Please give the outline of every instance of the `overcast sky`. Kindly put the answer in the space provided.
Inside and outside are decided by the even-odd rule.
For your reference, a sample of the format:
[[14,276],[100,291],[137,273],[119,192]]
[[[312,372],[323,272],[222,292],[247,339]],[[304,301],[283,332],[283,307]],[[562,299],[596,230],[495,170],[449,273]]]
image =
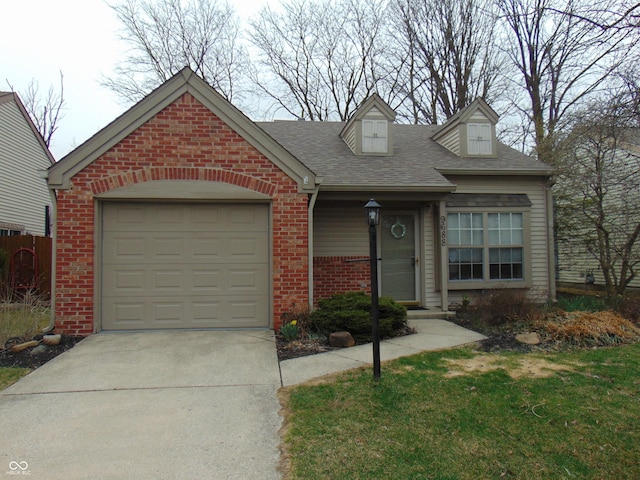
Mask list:
[[[124,47],[116,37],[119,26],[114,14],[104,0],[14,0],[4,2],[1,8],[3,20],[0,30],[0,91],[10,91],[7,79],[18,92],[25,90],[33,77],[38,81],[42,92],[46,93],[50,85],[59,86],[59,71],[63,72],[66,107],[61,121],[50,148],[54,157],[58,160],[90,137],[126,110],[113,93],[99,85],[100,78],[110,73]],[[280,3],[275,0],[229,0],[239,14],[244,19],[254,14],[266,3]]]

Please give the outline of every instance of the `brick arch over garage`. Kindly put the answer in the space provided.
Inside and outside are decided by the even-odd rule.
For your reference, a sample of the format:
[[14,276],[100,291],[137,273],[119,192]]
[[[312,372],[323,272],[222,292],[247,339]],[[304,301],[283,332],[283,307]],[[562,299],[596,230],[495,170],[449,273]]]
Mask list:
[[249,175],[222,169],[186,167],[152,167],[124,172],[94,181],[90,185],[93,195],[97,196],[116,189],[129,187],[140,183],[171,180],[180,181],[198,181],[223,183],[244,188],[272,198],[278,189],[277,185],[258,179]]

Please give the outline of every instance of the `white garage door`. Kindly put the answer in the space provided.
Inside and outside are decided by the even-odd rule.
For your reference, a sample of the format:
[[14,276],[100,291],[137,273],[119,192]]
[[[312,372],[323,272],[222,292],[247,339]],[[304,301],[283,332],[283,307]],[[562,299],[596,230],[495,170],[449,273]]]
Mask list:
[[269,260],[268,206],[253,204],[202,204],[118,203],[104,203],[102,229],[102,330],[111,330],[193,328],[240,328],[269,326]]

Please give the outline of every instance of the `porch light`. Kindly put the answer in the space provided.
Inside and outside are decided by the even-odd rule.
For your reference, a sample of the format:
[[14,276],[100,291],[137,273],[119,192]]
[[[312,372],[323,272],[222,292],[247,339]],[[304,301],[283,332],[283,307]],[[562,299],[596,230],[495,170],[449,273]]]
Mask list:
[[381,205],[377,203],[374,199],[371,199],[365,206],[367,224],[370,226],[375,226],[379,224],[380,216]]
[[379,225],[381,205],[377,203],[373,198],[365,206],[367,224],[369,225],[370,260],[371,296],[372,337],[373,343],[373,358],[374,380],[380,379],[380,345],[379,322],[378,291],[377,268],[378,257],[377,252],[377,225]]

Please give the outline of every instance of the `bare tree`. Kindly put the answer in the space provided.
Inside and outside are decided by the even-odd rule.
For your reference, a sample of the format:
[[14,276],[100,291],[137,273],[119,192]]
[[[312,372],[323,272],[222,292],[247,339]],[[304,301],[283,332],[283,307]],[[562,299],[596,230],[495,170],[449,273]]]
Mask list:
[[554,164],[558,129],[563,127],[562,121],[585,100],[603,86],[611,72],[618,68],[623,59],[622,48],[631,48],[626,42],[630,32],[613,29],[594,28],[593,23],[608,24],[615,2],[611,0],[597,0],[588,2],[581,0],[496,0],[501,14],[505,50],[518,72],[517,84],[524,88],[525,96],[519,101],[514,101],[514,107],[531,126],[533,130],[529,134],[538,157],[547,163]]
[[137,101],[187,65],[230,101],[239,95],[238,91],[243,83],[243,75],[248,62],[248,56],[238,40],[239,25],[233,9],[226,3],[220,3],[215,0],[126,0],[122,3],[111,5],[122,26],[121,38],[130,47],[127,55],[115,68],[115,76],[106,79],[101,83],[129,102]]
[[[45,94],[41,94],[39,82],[35,79],[32,79],[24,91],[19,92],[20,97],[23,104],[38,131],[42,137],[48,148],[51,145],[52,139],[59,126],[59,122],[64,117],[62,112],[65,104],[63,74],[59,71],[60,83],[59,89],[57,91],[52,84]],[[16,92],[13,86],[7,78],[7,83],[11,90]]]
[[628,88],[604,98],[581,113],[574,127],[564,140],[558,162],[560,173],[555,189],[558,221],[557,229],[561,264],[572,259],[563,255],[569,253],[586,255],[596,260],[610,295],[622,295],[637,273],[640,263],[640,184],[640,127],[637,109],[639,93],[637,83],[635,88]]
[[494,34],[495,17],[490,0],[396,0],[393,4],[395,22],[394,29],[402,46],[396,56],[396,64],[405,72],[400,76],[406,80],[398,83],[405,93],[411,122],[416,123],[426,122],[437,123],[451,117],[479,96],[493,104],[500,93],[496,87],[499,76],[502,72],[501,55],[496,46]]
[[259,52],[258,68],[253,79],[260,93],[271,99],[275,109],[282,109],[292,116],[312,120],[346,120],[362,100],[375,91],[382,71],[379,64],[383,56],[381,38],[385,7],[385,1],[360,2],[356,0],[293,0],[281,5],[281,13],[268,6],[263,8],[259,15],[251,21],[250,40]]

